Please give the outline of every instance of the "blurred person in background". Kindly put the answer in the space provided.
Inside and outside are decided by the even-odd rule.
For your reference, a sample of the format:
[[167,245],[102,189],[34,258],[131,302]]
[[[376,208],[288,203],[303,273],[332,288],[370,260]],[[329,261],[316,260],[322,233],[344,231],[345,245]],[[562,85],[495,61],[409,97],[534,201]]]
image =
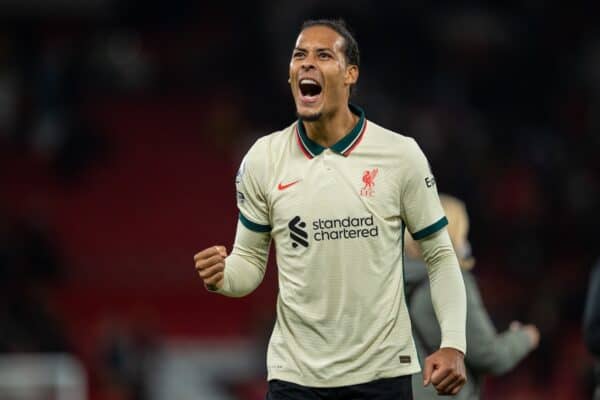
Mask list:
[[413,139],[387,130],[366,119],[363,110],[349,103],[350,94],[359,76],[359,48],[343,20],[312,20],[303,24],[293,50],[289,68],[289,80],[299,120],[283,130],[259,139],[244,157],[236,179],[239,219],[234,246],[229,256],[224,246],[212,246],[194,255],[195,267],[209,290],[231,297],[241,297],[253,291],[263,280],[271,238],[275,241],[279,277],[277,318],[268,349],[268,399],[374,399],[412,399],[411,375],[420,371],[403,290],[401,238],[406,227],[419,243],[431,277],[432,295],[443,337],[439,348],[424,362],[424,384],[432,383],[439,394],[456,394],[465,382],[464,362],[466,305],[464,288],[457,259],[446,229],[447,222],[440,204],[434,179],[425,156]]
[[[479,399],[482,393],[483,380],[486,374],[501,375],[511,370],[530,352],[538,346],[540,334],[538,328],[533,325],[523,325],[517,321],[513,322],[508,330],[500,334],[496,331],[483,303],[479,289],[474,276],[471,271],[475,264],[468,239],[469,227],[469,217],[464,203],[456,197],[441,193],[440,200],[448,220],[448,231],[462,270],[467,296],[467,313],[466,334],[468,353],[465,358],[467,377],[467,383],[456,397],[460,399]],[[412,321],[415,340],[421,363],[426,355],[440,344],[440,331],[436,321],[427,272],[418,247],[407,235],[405,247],[408,258],[405,273],[408,303]],[[416,400],[438,398],[436,392],[430,388],[415,384],[423,378],[417,373],[413,378],[414,396]]]
[[592,270],[590,277],[588,290],[584,313],[584,338],[588,351],[595,357],[595,380],[596,388],[594,392],[593,400],[600,400],[600,260],[598,260]]

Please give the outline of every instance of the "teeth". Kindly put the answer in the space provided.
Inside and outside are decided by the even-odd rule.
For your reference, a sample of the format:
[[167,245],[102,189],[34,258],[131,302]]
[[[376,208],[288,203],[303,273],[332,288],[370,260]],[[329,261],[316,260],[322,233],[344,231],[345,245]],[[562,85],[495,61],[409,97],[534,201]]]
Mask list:
[[300,84],[309,84],[318,85],[318,84],[315,80],[309,79],[305,79],[307,78],[300,80]]

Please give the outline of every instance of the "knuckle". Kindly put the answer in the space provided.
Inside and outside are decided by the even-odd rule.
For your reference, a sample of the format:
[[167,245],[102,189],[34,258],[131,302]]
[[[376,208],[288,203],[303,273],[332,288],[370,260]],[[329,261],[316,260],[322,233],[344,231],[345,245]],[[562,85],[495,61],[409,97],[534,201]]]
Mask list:
[[207,282],[211,284],[215,284],[219,282],[222,278],[222,274],[219,273],[214,275],[208,280],[211,282]]
[[202,264],[197,268],[201,271],[205,271],[208,270],[210,266],[206,264]]

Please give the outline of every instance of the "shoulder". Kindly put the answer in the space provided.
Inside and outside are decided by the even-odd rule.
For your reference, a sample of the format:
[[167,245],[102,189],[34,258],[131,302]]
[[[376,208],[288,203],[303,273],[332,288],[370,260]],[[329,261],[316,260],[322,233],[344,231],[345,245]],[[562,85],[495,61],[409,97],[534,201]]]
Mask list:
[[420,147],[415,139],[407,134],[399,133],[383,127],[369,120],[368,121],[368,127],[370,139],[374,144],[385,148],[397,155],[399,158],[408,160],[420,158],[423,154]]

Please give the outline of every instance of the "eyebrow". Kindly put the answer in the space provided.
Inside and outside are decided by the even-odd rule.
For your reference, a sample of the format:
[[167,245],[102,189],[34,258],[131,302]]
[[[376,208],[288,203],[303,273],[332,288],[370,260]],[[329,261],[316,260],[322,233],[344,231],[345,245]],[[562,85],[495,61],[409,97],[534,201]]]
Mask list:
[[[334,52],[334,50],[329,48],[317,48],[316,51],[318,52],[325,51]],[[295,46],[294,51],[304,51],[304,52],[308,51],[307,49],[300,47],[296,47]]]

